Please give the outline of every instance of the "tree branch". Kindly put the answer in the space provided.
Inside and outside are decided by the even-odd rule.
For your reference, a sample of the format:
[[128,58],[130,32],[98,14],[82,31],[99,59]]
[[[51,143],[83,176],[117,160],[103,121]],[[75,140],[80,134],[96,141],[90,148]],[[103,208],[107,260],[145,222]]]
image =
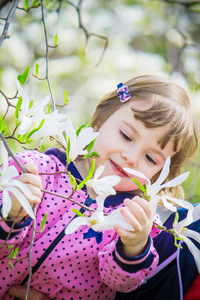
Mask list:
[[14,0],[9,12],[7,17],[6,20],[4,27],[3,32],[0,38],[0,46],[1,46],[4,40],[5,38],[6,40],[8,30],[10,23],[13,18],[17,7],[19,2],[19,0]]
[[83,2],[83,0],[79,0],[78,4],[76,5],[72,2],[68,0],[61,0],[59,1],[65,2],[69,4],[75,8],[77,12],[79,25],[79,28],[82,29],[85,35],[86,39],[86,46],[88,42],[88,41],[91,36],[95,36],[104,40],[105,40],[105,42],[104,46],[103,51],[99,60],[96,65],[97,66],[101,62],[108,45],[108,37],[95,33],[89,32],[87,28],[85,26],[82,21],[81,8],[81,6]]
[[49,47],[48,42],[47,32],[46,27],[44,15],[44,11],[43,0],[41,0],[41,6],[42,16],[42,20],[44,31],[45,36],[46,52],[46,77],[48,84],[52,100],[53,108],[55,111],[55,102],[51,86],[49,76],[49,68],[48,70],[49,65],[48,50]]

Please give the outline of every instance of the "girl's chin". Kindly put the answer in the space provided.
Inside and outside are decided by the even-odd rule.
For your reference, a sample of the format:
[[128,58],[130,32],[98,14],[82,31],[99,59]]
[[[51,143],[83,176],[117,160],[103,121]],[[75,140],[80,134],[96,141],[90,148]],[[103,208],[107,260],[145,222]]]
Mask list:
[[124,186],[120,186],[119,184],[115,186],[114,185],[114,190],[115,188],[116,192],[133,192],[138,189],[138,186],[137,185],[133,185],[125,188]]

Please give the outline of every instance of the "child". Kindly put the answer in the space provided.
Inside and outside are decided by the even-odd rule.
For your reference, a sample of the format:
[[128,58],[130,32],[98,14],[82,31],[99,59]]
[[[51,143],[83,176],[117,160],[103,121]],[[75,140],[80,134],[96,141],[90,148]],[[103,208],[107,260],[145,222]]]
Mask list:
[[[113,230],[108,230],[103,233],[103,240],[98,244],[94,237],[83,238],[88,229],[87,225],[81,227],[73,234],[65,236],[64,231],[67,225],[74,217],[73,208],[80,209],[79,206],[67,200],[47,194],[41,195],[41,188],[61,194],[69,196],[72,190],[68,175],[57,172],[65,170],[66,154],[57,149],[51,149],[44,154],[30,151],[18,154],[18,158],[26,167],[28,174],[23,174],[19,177],[20,181],[27,184],[35,198],[29,202],[37,204],[37,226],[36,230],[40,231],[40,221],[47,210],[48,214],[47,223],[44,232],[36,232],[32,253],[32,261],[33,273],[31,283],[31,287],[46,295],[51,299],[114,299],[117,291],[124,293],[139,290],[141,285],[152,275],[160,259],[159,253],[164,261],[172,254],[168,252],[164,258],[160,249],[166,246],[166,237],[161,234],[156,237],[157,231],[152,226],[154,217],[150,203],[138,196],[133,197],[137,192],[137,187],[130,175],[123,171],[124,166],[141,172],[154,182],[157,178],[168,156],[172,159],[171,168],[168,181],[178,175],[185,162],[196,152],[198,143],[188,97],[185,91],[175,83],[156,76],[139,76],[118,87],[118,91],[114,91],[103,98],[97,107],[91,123],[94,130],[100,133],[97,137],[93,149],[100,155],[96,160],[96,169],[100,164],[105,166],[102,176],[117,175],[121,177],[121,181],[114,187],[118,194],[105,199],[105,213],[109,213],[117,207],[121,207],[121,212],[126,221],[131,225],[134,231],[127,231],[116,224]],[[27,255],[31,239],[32,221],[23,210],[19,215],[20,205],[12,195],[13,204],[9,216],[11,220],[1,223],[1,238],[5,239],[14,218],[18,216],[18,220],[7,244],[15,244],[20,246],[18,257],[22,258]],[[21,260],[12,271],[8,266],[8,257],[9,251],[4,246],[1,250],[1,265],[0,272],[1,276],[0,299],[15,299],[8,294],[9,287],[16,284],[26,285],[28,276],[28,259]],[[85,178],[90,168],[91,157],[83,160],[78,158],[75,162],[70,164],[68,169],[77,179]],[[93,200],[96,196],[95,192],[84,188],[76,192],[73,199],[92,208],[96,209],[98,204]],[[177,197],[183,196],[181,187],[174,187],[164,192]],[[48,173],[39,177],[38,173]],[[157,241],[155,249],[153,238]]]

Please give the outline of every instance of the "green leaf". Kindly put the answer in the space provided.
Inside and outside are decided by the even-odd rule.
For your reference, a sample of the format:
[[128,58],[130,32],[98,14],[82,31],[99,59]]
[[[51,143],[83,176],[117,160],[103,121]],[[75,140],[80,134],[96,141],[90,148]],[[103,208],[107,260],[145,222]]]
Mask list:
[[75,177],[70,173],[72,172],[69,172],[70,182],[72,186],[73,190],[75,190],[77,186],[77,183]]
[[24,0],[24,7],[27,12],[29,10],[28,1],[29,0]]
[[47,114],[50,114],[51,106],[50,102],[47,109]]
[[75,209],[70,209],[78,216],[84,217],[84,216],[79,210]]
[[17,137],[18,140],[23,143],[25,142],[27,137],[27,133],[23,135],[18,134]]
[[36,6],[40,0],[34,0],[32,4],[32,7]]
[[157,228],[161,230],[165,230],[168,229],[164,226],[161,226],[157,224],[154,223],[153,225]]
[[70,137],[68,137],[67,142],[66,154],[67,158],[67,163],[69,164],[71,162],[69,158],[70,148]]
[[146,188],[145,190],[144,186],[142,186],[138,180],[134,178],[133,179],[134,183],[136,184],[141,191],[145,193],[146,196]]
[[14,245],[11,245],[6,248],[10,249],[13,249],[14,247]]
[[56,34],[54,38],[55,47],[56,46],[58,46],[58,34]]
[[98,157],[100,156],[96,153],[98,152],[92,152],[85,154],[83,157],[83,159],[85,159],[89,157],[93,157],[94,156]]
[[174,243],[175,246],[182,249],[183,247],[177,243],[177,240],[183,240],[183,238],[178,238],[178,237],[174,235],[175,240]]
[[22,101],[22,97],[20,96],[16,106],[15,113],[15,118],[18,119],[19,117],[19,112],[21,107]]
[[11,259],[16,259],[16,255],[17,255],[19,251],[19,247],[15,249],[12,249],[10,254],[9,255],[9,262],[11,262]]
[[76,135],[78,136],[83,128],[87,127],[87,125],[85,124],[84,124],[80,125],[80,126],[76,131]]
[[77,186],[77,190],[79,190],[84,186],[86,182],[92,178],[94,171],[95,163],[95,159],[93,159],[90,169],[86,178]]
[[36,76],[38,76],[39,70],[39,64],[37,63],[36,62],[35,71]]
[[42,119],[42,120],[37,128],[35,128],[28,134],[26,139],[28,140],[32,135],[42,127],[45,121],[45,119]]
[[27,65],[26,69],[22,75],[18,75],[17,78],[21,85],[22,86],[26,81],[30,67],[28,66]]
[[44,231],[45,226],[47,218],[48,213],[46,212],[43,219],[41,221],[41,228],[40,233]]
[[65,90],[64,95],[64,105],[67,105],[69,103],[69,99],[67,97],[68,93],[67,90]]
[[94,140],[90,142],[90,143],[86,148],[86,149],[88,152],[88,154],[91,150],[94,144],[95,140],[94,138]]
[[174,226],[175,222],[178,222],[179,218],[179,216],[178,212],[175,212],[175,217],[173,223]]
[[34,106],[34,101],[32,99],[29,104],[29,109]]
[[44,144],[42,144],[41,146],[40,144],[39,150],[45,150],[45,148],[46,148]]
[[77,190],[83,189],[82,188],[85,184],[87,180],[87,178],[86,178],[82,181],[81,182],[77,187]]
[[95,159],[93,159],[90,169],[87,176],[87,180],[91,179],[93,175],[95,166]]
[[0,132],[1,130],[2,134],[5,134],[8,128],[7,124],[4,124],[4,120],[2,115],[0,118]]

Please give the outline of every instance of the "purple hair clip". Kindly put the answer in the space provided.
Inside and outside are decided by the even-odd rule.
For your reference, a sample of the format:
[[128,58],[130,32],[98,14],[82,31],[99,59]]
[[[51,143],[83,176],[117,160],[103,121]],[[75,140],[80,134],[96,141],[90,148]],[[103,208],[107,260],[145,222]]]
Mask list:
[[124,83],[121,83],[117,85],[118,91],[117,90],[117,95],[120,99],[121,102],[125,102],[129,100],[131,97],[131,95],[127,92],[129,91],[129,87],[124,85],[122,84]]

